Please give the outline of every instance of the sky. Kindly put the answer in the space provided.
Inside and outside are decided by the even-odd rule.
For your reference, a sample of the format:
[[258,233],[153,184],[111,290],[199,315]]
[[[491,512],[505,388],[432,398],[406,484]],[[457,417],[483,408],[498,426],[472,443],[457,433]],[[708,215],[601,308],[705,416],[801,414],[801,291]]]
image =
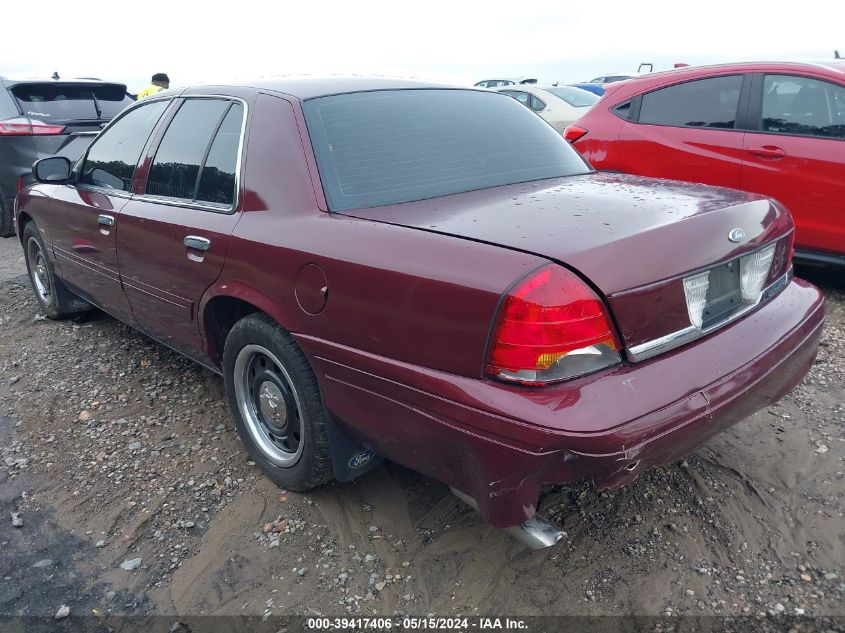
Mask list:
[[464,84],[495,77],[534,77],[542,81],[578,82],[609,73],[634,73],[641,62],[652,62],[657,70],[670,69],[675,62],[702,64],[744,60],[830,59],[837,48],[845,55],[845,0],[809,0],[799,3],[775,0],[617,1],[596,2],[553,0],[467,2],[434,0],[413,3],[394,0],[263,2],[255,0],[216,2],[146,0],[143,5],[113,4],[63,17],[69,6],[66,1],[44,0],[38,3],[36,20],[17,20],[3,28],[0,40],[0,76],[31,76],[94,77],[126,83],[133,93],[147,86],[152,73],[165,72],[171,77],[171,87],[291,75],[359,74],[410,77]]

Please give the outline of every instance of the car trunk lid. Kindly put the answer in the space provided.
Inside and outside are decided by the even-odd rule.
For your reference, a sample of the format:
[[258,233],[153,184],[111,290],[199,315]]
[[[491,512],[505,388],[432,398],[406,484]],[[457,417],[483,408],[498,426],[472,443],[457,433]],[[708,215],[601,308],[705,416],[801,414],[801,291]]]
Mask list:
[[[592,174],[518,184],[414,202],[352,211],[351,215],[493,244],[546,257],[578,272],[606,297],[626,345],[634,347],[691,325],[682,279],[687,275],[735,260],[791,233],[792,223],[788,213],[778,205],[758,195],[714,187],[608,173]],[[728,238],[732,232],[743,237],[735,242]],[[779,252],[778,257],[788,262],[788,253]],[[734,278],[737,272],[726,272],[722,275]],[[715,273],[713,294],[718,291]],[[723,288],[723,299],[731,293]]]

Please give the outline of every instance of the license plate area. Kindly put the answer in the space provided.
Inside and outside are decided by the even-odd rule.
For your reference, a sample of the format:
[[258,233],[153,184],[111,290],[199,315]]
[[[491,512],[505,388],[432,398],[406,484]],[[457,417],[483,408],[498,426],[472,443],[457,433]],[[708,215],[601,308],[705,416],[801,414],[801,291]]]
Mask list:
[[738,259],[713,268],[709,272],[709,281],[704,308],[702,314],[702,329],[706,329],[725,320],[743,305],[740,281],[740,263]]

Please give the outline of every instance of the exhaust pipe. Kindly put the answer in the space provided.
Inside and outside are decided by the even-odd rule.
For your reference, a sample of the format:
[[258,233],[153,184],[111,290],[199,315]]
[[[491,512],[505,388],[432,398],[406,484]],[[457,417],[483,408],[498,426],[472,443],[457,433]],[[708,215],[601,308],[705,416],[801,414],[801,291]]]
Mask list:
[[[522,523],[503,530],[531,550],[538,550],[555,545],[564,537],[566,533],[539,513],[535,514]],[[449,487],[453,494],[478,512],[478,506],[474,499],[465,493],[452,487]]]

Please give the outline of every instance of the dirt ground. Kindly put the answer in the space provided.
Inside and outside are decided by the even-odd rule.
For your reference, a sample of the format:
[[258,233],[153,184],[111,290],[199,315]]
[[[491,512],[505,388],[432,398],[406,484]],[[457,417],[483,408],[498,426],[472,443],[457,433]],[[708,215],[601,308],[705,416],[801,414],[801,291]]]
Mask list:
[[[402,614],[745,615],[770,624],[791,616],[845,616],[845,280],[831,273],[800,272],[826,290],[828,318],[818,359],[805,381],[780,403],[749,418],[684,461],[648,473],[637,482],[614,493],[599,493],[582,483],[551,490],[540,505],[566,529],[566,539],[557,547],[532,553],[487,525],[440,484],[394,464],[385,464],[354,483],[328,486],[305,495],[278,490],[246,457],[223,402],[222,380],[97,311],[57,323],[42,318],[32,295],[17,240],[0,241],[0,615],[53,615],[64,605],[72,614],[385,615]],[[824,625],[839,631],[842,619]]]

